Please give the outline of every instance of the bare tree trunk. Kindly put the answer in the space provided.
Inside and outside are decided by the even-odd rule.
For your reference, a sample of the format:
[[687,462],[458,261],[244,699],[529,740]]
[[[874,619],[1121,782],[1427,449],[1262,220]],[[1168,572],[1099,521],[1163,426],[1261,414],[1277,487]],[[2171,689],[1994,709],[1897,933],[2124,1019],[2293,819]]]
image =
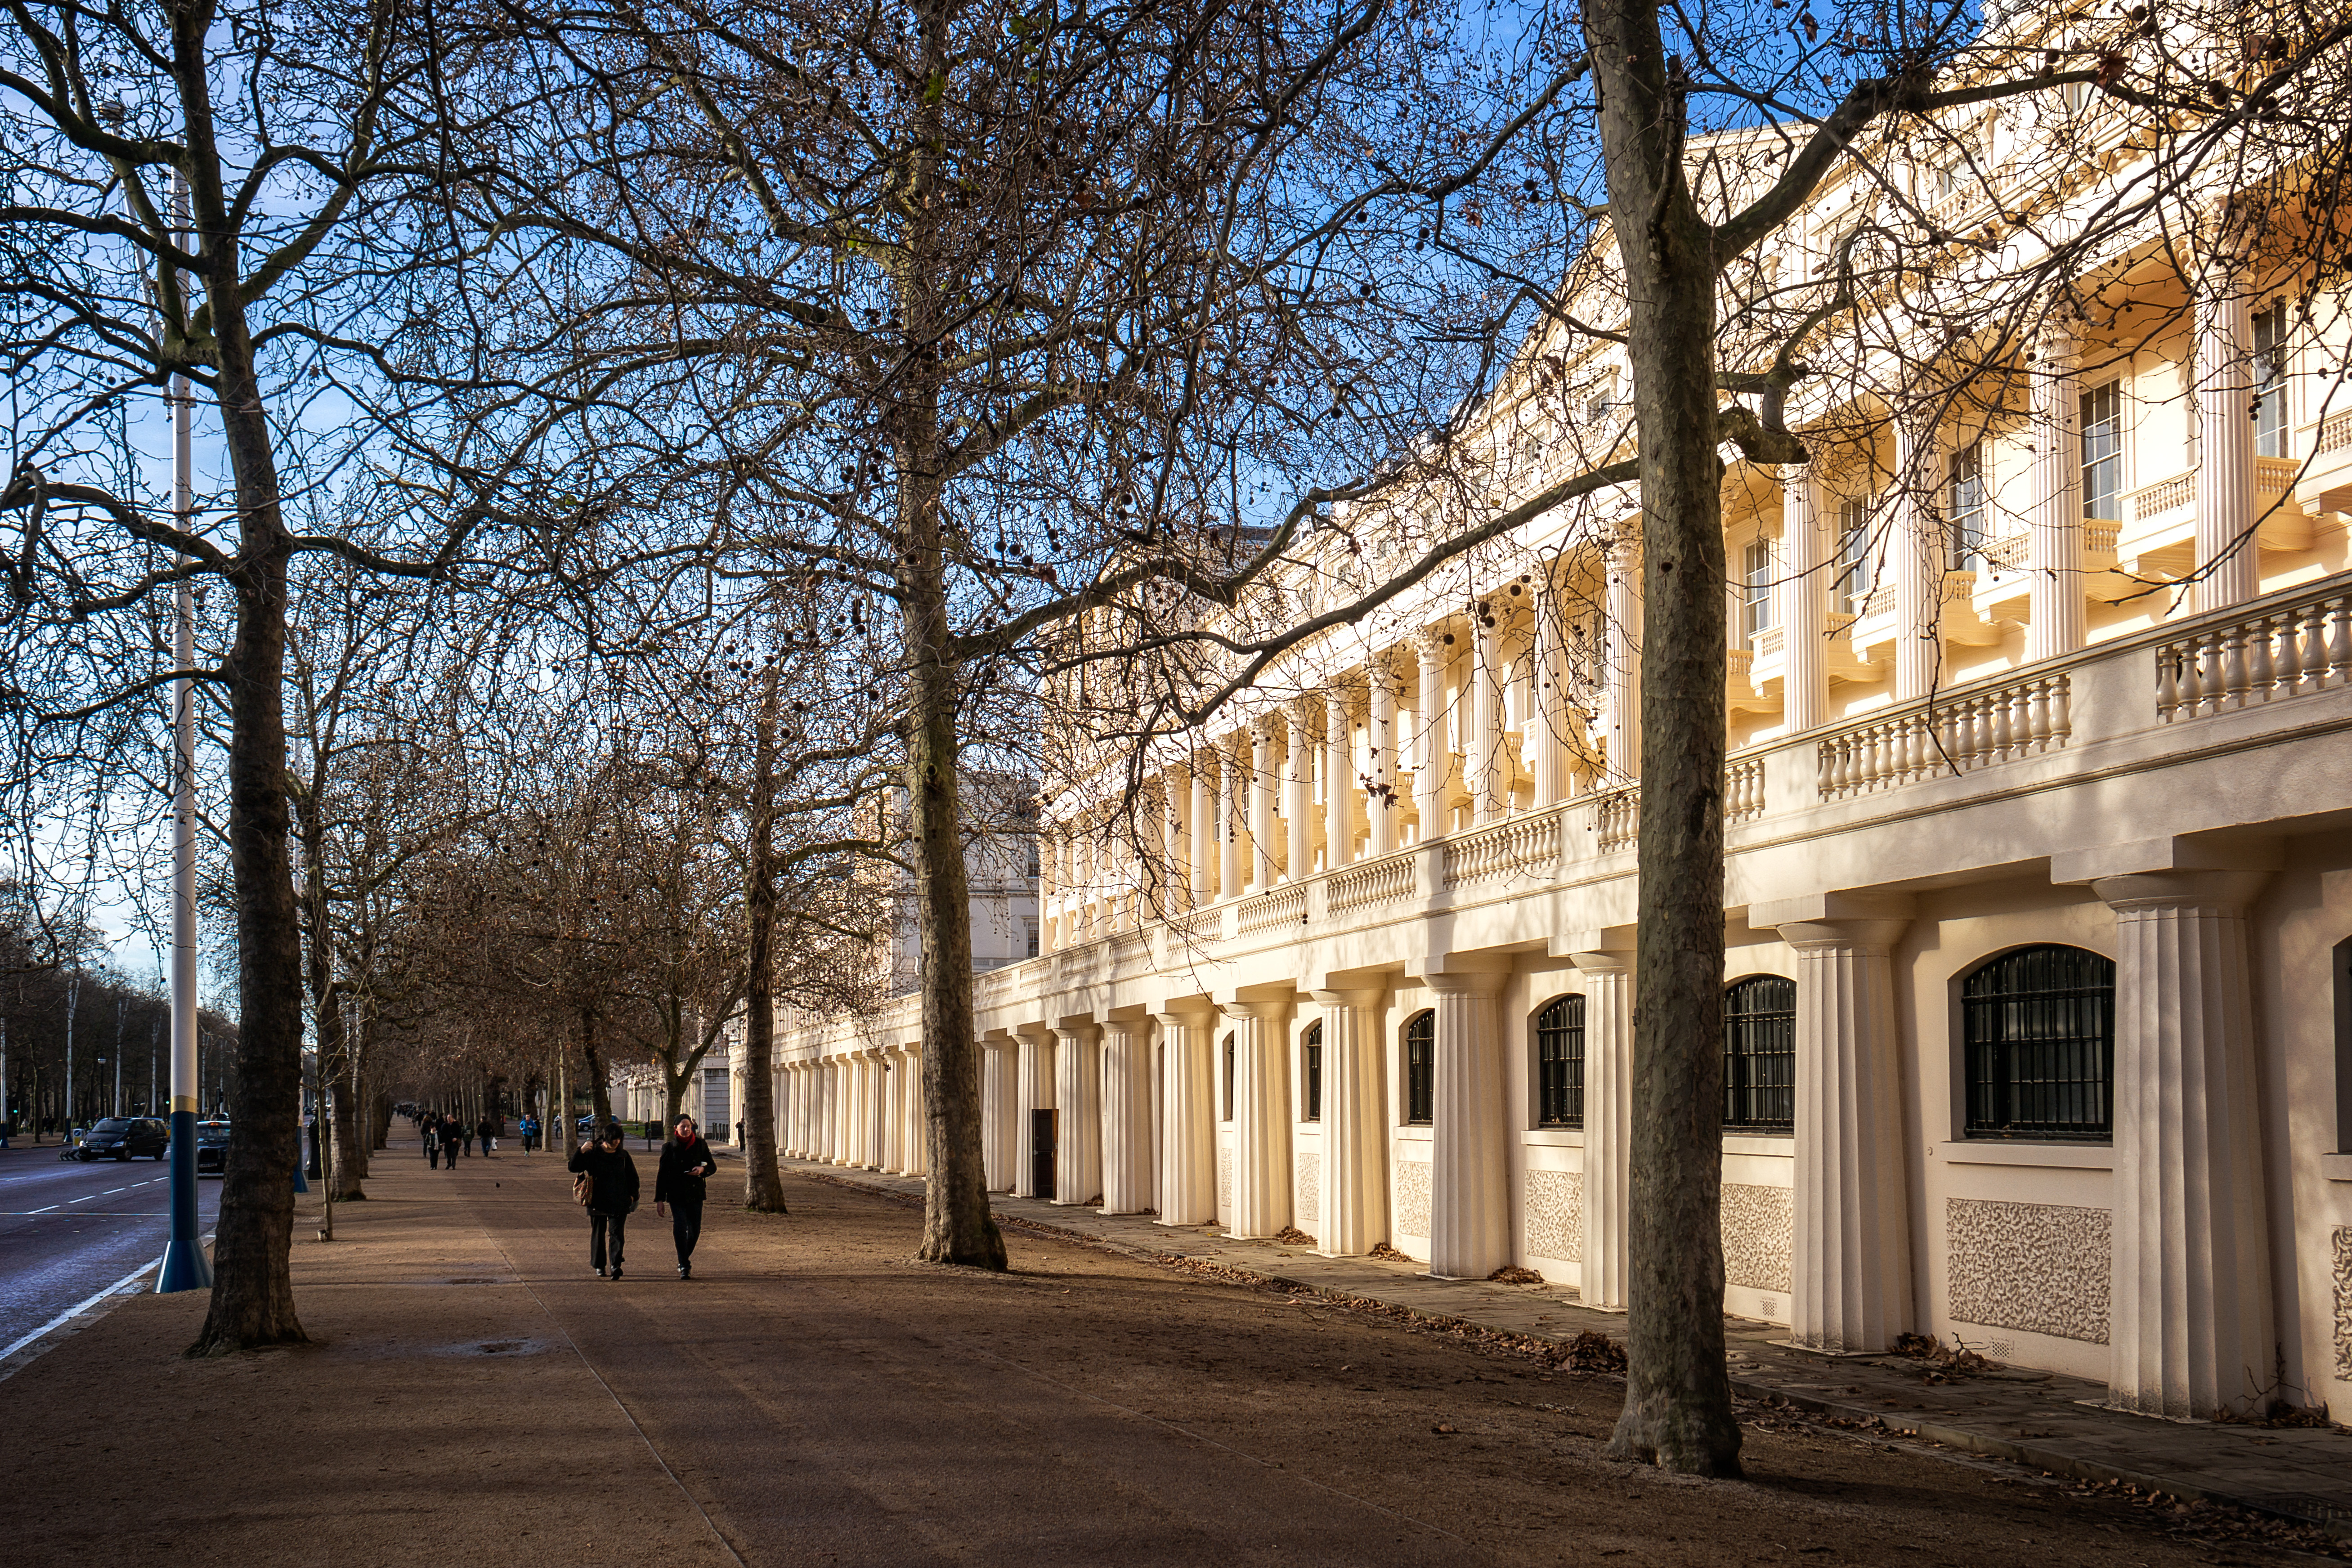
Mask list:
[[590,1083],[593,1112],[599,1127],[613,1120],[608,1078],[598,1053],[596,1039],[596,1016],[593,1007],[583,1007],[582,1012],[582,1050]]
[[1713,230],[1696,209],[1683,170],[1685,110],[1677,67],[1667,59],[1652,0],[1591,0],[1585,24],[1599,93],[1608,191],[1631,301],[1629,341],[1641,446],[1644,590],[1635,1026],[1633,1043],[1627,1399],[1609,1451],[1691,1474],[1738,1476],[1741,1434],[1732,1412],[1722,1321],[1724,1271],[1719,1226],[1722,1098],[1723,849],[1721,784],[1724,754],[1726,621],[1715,357],[1717,267]]
[[766,666],[761,703],[757,721],[751,784],[746,896],[747,947],[746,1019],[741,1117],[745,1131],[745,1207],[760,1213],[786,1213],[775,1140],[772,1070],[774,1002],[772,946],[776,900],[773,855],[775,755],[780,672],[772,653]]

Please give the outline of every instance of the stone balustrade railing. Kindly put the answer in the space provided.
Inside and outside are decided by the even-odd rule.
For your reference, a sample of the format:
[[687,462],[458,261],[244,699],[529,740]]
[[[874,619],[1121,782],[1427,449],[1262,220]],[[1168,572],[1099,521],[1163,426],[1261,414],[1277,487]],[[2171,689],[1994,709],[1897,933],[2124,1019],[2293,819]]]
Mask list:
[[1724,816],[1727,823],[1751,820],[1763,815],[1766,805],[1765,770],[1761,759],[1751,758],[1730,763],[1726,767],[1724,793]]
[[1517,817],[1442,840],[1443,868],[1440,884],[1449,891],[1500,877],[1537,875],[1548,879],[1555,874],[1560,850],[1561,824],[1565,807]]
[[1334,916],[1376,908],[1405,899],[1414,891],[1416,853],[1407,850],[1343,869],[1331,877],[1327,889],[1327,910]]
[[1246,935],[1305,921],[1307,912],[1307,893],[1304,885],[1292,884],[1244,900],[1238,909],[1236,921],[1239,933]]
[[2200,626],[2156,647],[2157,717],[2163,722],[2270,702],[2352,683],[2352,597],[2338,584],[2250,616]]
[[1637,844],[1640,816],[1638,788],[1628,787],[1617,790],[1600,797],[1594,804],[1594,826],[1596,848],[1604,853],[1633,847]]
[[2072,734],[2071,677],[2063,673],[1972,691],[1964,689],[1929,699],[1885,718],[1847,726],[1818,741],[1817,790],[1823,800],[1846,798],[1943,773],[1954,773],[2063,746]]

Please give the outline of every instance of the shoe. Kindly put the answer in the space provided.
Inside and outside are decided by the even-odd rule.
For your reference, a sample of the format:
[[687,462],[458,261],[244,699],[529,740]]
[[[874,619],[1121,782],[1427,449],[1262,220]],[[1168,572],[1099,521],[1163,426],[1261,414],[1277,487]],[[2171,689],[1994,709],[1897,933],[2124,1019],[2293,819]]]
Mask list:
[[600,1266],[596,1270],[596,1273],[599,1278],[604,1278],[607,1277],[607,1269]]
[[690,1265],[680,1265],[677,1271],[679,1278],[683,1279],[691,1279],[691,1271]]
[[623,1270],[618,1267],[614,1267],[611,1271],[611,1279],[617,1280],[623,1278]]

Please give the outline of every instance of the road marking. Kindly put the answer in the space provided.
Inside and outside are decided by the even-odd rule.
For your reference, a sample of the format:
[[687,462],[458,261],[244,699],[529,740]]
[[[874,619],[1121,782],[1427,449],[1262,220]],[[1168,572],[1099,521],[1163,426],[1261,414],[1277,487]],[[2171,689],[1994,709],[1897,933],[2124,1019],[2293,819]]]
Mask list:
[[98,1195],[110,1195],[129,1189],[125,1187],[119,1187],[114,1189],[108,1189]]
[[88,1194],[69,1201],[73,1203],[77,1203],[93,1200],[95,1196],[103,1194]]
[[48,1212],[60,1206],[58,1205],[52,1205],[41,1209],[29,1212],[36,1215]]
[[159,1267],[161,1261],[159,1258],[60,1314],[45,1324],[0,1350],[0,1362],[4,1362],[17,1352],[110,1296],[122,1290]]

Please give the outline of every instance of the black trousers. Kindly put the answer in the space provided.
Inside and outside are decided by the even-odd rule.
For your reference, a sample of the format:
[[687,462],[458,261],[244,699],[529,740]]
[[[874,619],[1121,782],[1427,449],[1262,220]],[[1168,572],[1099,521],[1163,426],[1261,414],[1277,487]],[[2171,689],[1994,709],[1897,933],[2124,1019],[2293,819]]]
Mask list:
[[608,1267],[616,1269],[622,1267],[626,1216],[623,1215],[608,1215],[591,1212],[591,1264],[601,1271]]
[[439,1156],[440,1151],[438,1143],[428,1143],[426,1152],[429,1167],[437,1169],[439,1165]]
[[673,1199],[670,1203],[674,1239],[679,1268],[685,1268],[690,1264],[692,1253],[698,1238],[704,1205],[701,1200],[683,1201]]

